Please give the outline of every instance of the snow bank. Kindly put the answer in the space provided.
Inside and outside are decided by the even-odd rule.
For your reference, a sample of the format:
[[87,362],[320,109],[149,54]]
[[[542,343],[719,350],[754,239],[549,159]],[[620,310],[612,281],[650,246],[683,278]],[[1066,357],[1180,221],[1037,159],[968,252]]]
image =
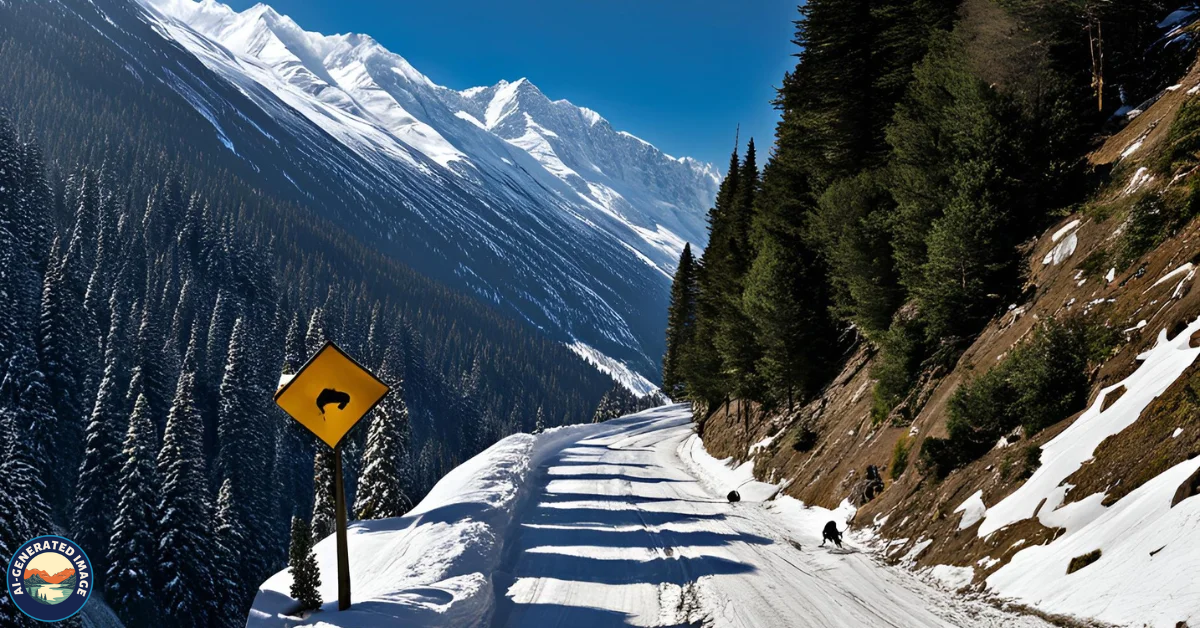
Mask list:
[[962,567],[946,565],[937,565],[923,572],[929,577],[944,587],[952,591],[956,591],[968,587],[972,583],[974,576],[974,569],[971,567]]
[[491,575],[500,561],[504,542],[528,477],[544,455],[566,441],[606,427],[602,424],[552,429],[538,437],[520,433],[504,439],[447,474],[412,512],[400,518],[349,523],[348,538],[353,604],[349,611],[337,612],[336,539],[332,534],[314,547],[321,574],[323,607],[305,618],[291,616],[299,606],[289,595],[292,577],[286,568],[264,582],[255,598],[248,619],[247,627],[401,625],[408,627],[441,626],[477,626],[489,620],[495,607]]
[[[1042,447],[1042,464],[1029,480],[1008,497],[987,510],[979,532],[982,538],[1001,528],[1036,515],[1046,525],[1061,524],[1067,518],[1062,511],[1077,510],[1088,507],[1087,501],[1073,503],[1059,510],[1069,488],[1061,483],[1088,460],[1102,441],[1134,423],[1149,404],[1166,390],[1193,362],[1200,353],[1200,349],[1190,347],[1190,336],[1200,330],[1200,318],[1172,339],[1168,339],[1166,330],[1161,330],[1155,347],[1137,358],[1143,363],[1129,378],[1102,390],[1093,404],[1069,427]],[[1125,393],[1102,413],[1105,397],[1125,387]],[[1075,519],[1072,523],[1079,525],[1088,522]]]
[[[1171,468],[1117,502],[1087,526],[1052,543],[1021,550],[1008,564],[986,579],[989,588],[1053,613],[1087,616],[1116,624],[1173,628],[1181,621],[1194,626],[1200,619],[1200,582],[1196,578],[1200,555],[1200,498],[1188,498],[1171,509],[1170,503],[1178,487],[1200,466],[1200,459],[1193,459]],[[1072,558],[1097,550],[1103,551],[1098,561],[1068,575],[1067,567]]]
[[678,453],[680,458],[689,471],[699,479],[701,483],[716,494],[725,495],[732,490],[738,490],[742,501],[761,502],[769,499],[777,494],[784,486],[765,483],[755,480],[753,472],[754,463],[752,459],[736,467],[732,467],[732,457],[721,460],[716,459],[705,450],[702,440],[698,435],[692,434],[686,438],[680,446]]
[[[1200,458],[1187,461],[1172,467],[1107,508],[1102,504],[1105,494],[1100,492],[1060,508],[1070,487],[1062,482],[1090,459],[1099,443],[1134,423],[1151,401],[1163,393],[1200,355],[1200,349],[1190,347],[1190,336],[1200,330],[1199,318],[1171,340],[1162,330],[1154,348],[1138,357],[1143,363],[1128,379],[1102,390],[1096,401],[1077,421],[1041,448],[1043,465],[1014,493],[986,511],[979,533],[982,538],[1008,525],[1035,516],[1046,526],[1066,529],[1062,535],[1050,543],[1023,549],[1005,566],[987,578],[987,585],[996,592],[1052,613],[1084,616],[1119,624],[1173,627],[1179,622],[1200,622],[1200,582],[1195,574],[1200,562],[1200,499],[1186,499],[1173,508],[1170,504],[1179,486],[1200,467]],[[1071,559],[1101,549],[1100,559],[1070,575],[1066,571]],[[1105,398],[1124,385],[1125,393],[1106,410],[1101,411]]]
[[1043,265],[1057,265],[1061,263],[1071,256],[1076,250],[1078,243],[1078,236],[1076,232],[1071,232],[1068,236],[1057,243],[1054,248],[1045,255],[1043,259]]
[[958,527],[959,530],[967,529],[982,519],[986,513],[986,507],[982,499],[982,489],[972,495],[957,508],[955,509],[955,513],[962,512],[963,515]]

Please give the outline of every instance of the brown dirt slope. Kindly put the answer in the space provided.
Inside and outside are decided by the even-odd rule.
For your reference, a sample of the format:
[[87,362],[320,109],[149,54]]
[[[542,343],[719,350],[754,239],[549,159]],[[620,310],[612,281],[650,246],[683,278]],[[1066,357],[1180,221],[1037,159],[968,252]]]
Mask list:
[[[976,569],[978,579],[1004,564],[1020,546],[1039,543],[1057,533],[1029,520],[982,539],[977,538],[975,527],[960,532],[954,508],[980,489],[985,503],[992,506],[1024,481],[1026,448],[1043,444],[1067,427],[1079,415],[1068,417],[1033,437],[994,451],[938,483],[922,476],[914,463],[924,438],[945,435],[946,403],[957,387],[998,362],[1044,318],[1084,313],[1122,333],[1123,342],[1111,358],[1093,374],[1092,400],[1101,388],[1125,378],[1136,366],[1135,356],[1153,345],[1161,329],[1173,335],[1200,313],[1200,293],[1184,273],[1155,285],[1158,280],[1188,262],[1200,262],[1200,220],[1192,222],[1150,252],[1108,275],[1130,206],[1145,194],[1171,194],[1187,184],[1188,176],[1171,177],[1156,170],[1155,159],[1178,108],[1200,84],[1200,68],[1194,67],[1177,88],[1169,90],[1089,156],[1107,183],[1085,209],[1064,218],[1029,246],[1029,298],[992,321],[961,357],[953,370],[929,379],[922,392],[924,403],[910,424],[873,423],[870,415],[872,350],[864,345],[855,349],[842,372],[820,398],[802,408],[769,414],[733,403],[710,417],[702,427],[706,444],[716,456],[747,459],[750,445],[777,434],[769,446],[754,453],[756,474],[766,481],[791,480],[786,493],[809,503],[833,508],[847,498],[870,464],[885,470],[886,490],[859,510],[859,525],[887,520],[880,530],[885,537],[909,540],[888,551],[899,557],[921,539],[935,539],[917,563],[973,565],[982,557],[1001,559],[988,570]],[[1100,445],[1093,461],[1069,479],[1076,486],[1067,500],[1105,491],[1113,501],[1168,467],[1200,453],[1200,367],[1194,367],[1148,408],[1138,422]],[[1059,264],[1042,263],[1046,255],[1070,235],[1053,240],[1054,234],[1077,220],[1075,251]],[[891,469],[898,445],[909,452],[906,467]]]

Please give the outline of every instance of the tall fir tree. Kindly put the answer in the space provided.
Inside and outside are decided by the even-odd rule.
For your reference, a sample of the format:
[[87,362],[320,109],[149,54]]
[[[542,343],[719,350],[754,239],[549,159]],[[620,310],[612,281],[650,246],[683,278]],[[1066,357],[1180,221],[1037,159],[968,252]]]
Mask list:
[[158,566],[157,593],[163,621],[171,625],[199,628],[210,624],[211,600],[215,597],[213,563],[215,545],[211,536],[212,505],[208,487],[203,449],[202,424],[194,402],[195,386],[193,373],[185,371],[179,378],[164,432],[163,443],[157,458],[157,472],[162,481],[162,488],[157,510],[159,539],[155,554]]
[[[86,412],[87,392],[80,377],[86,371],[85,324],[81,295],[82,287],[72,274],[70,260],[54,258],[49,261],[43,285],[38,333],[38,350],[41,370],[44,375],[57,423],[55,434],[50,442],[61,457],[61,464],[69,469],[77,469],[80,462],[83,429]],[[62,487],[60,508],[66,508],[73,485],[69,474],[57,474]]]
[[292,576],[291,597],[300,602],[303,610],[318,609],[322,602],[319,590],[321,585],[320,572],[313,550],[313,537],[310,527],[302,518],[293,517],[291,521],[291,539],[288,554],[288,565]]
[[334,451],[322,442],[318,442],[316,446],[316,453],[314,457],[313,479],[313,490],[312,531],[314,542],[321,540],[333,533],[335,528],[334,473]]
[[135,402],[122,452],[123,464],[117,480],[120,497],[109,548],[105,584],[105,600],[127,625],[149,625],[158,622],[158,593],[154,586],[158,576],[157,550],[159,545],[157,507],[157,497],[160,487],[155,466],[157,437],[149,403],[145,395],[139,395]]
[[[56,456],[52,447],[57,421],[49,402],[49,392],[37,367],[36,358],[31,347],[21,346],[9,359],[0,389],[0,418],[10,434],[5,453],[7,459],[6,488],[13,495],[21,509],[29,531],[39,535],[52,533],[51,508],[66,487],[56,479]],[[47,491],[47,478],[51,489]]]
[[673,280],[668,311],[668,319],[666,333],[666,350],[663,360],[663,391],[673,399],[684,399],[686,392],[684,365],[684,353],[691,344],[695,334],[697,300],[696,265],[691,249],[690,243],[685,243]]
[[261,401],[267,394],[254,384],[256,361],[252,353],[252,342],[246,319],[238,318],[233,325],[224,374],[219,391],[218,430],[219,448],[217,466],[220,475],[229,484],[232,515],[231,524],[238,527],[236,539],[244,544],[235,551],[244,568],[238,571],[239,579],[234,594],[246,602],[259,583],[260,572],[270,561],[266,555],[268,544],[252,531],[266,529],[269,522],[269,501],[261,486],[269,476],[269,465],[274,453],[264,445],[273,444],[263,424]]
[[93,550],[93,566],[96,573],[106,573],[112,522],[118,503],[118,484],[113,480],[120,476],[121,464],[120,454],[121,434],[126,429],[127,413],[124,390],[129,362],[124,353],[124,315],[114,311],[106,345],[105,366],[92,412],[84,431],[85,446],[75,493],[72,528],[74,541]]
[[244,624],[245,611],[247,603],[240,591],[242,584],[241,568],[242,550],[246,544],[244,537],[246,530],[244,523],[239,520],[231,479],[225,478],[219,489],[212,525],[214,545],[212,587],[217,593],[209,602],[211,606],[210,614],[213,619],[210,625],[230,628]]
[[412,487],[410,446],[411,434],[407,407],[405,403],[402,383],[391,366],[395,359],[385,359],[379,373],[391,388],[391,392],[379,405],[370,423],[356,498],[354,510],[358,518],[366,520],[401,516],[413,507],[409,497]]

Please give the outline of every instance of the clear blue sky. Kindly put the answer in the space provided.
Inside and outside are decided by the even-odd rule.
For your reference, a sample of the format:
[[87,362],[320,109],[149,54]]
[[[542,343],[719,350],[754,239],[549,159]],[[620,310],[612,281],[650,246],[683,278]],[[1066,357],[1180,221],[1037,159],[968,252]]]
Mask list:
[[[564,98],[602,113],[618,130],[629,131],[677,157],[686,155],[711,162],[724,171],[739,122],[742,140],[754,136],[762,155],[769,146],[778,116],[770,103],[785,71],[794,66],[793,24],[798,0],[547,0],[263,0],[305,28],[325,33],[364,32],[404,57],[436,83],[458,89],[527,77],[552,99]],[[224,0],[239,11],[253,5],[256,0]]]

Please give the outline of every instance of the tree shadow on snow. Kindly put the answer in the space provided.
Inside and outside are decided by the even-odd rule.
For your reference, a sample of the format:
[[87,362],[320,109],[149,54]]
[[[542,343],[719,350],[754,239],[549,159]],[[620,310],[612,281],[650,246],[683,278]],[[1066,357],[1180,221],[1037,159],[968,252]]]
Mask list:
[[723,513],[691,513],[643,510],[616,510],[597,508],[566,508],[538,507],[536,514],[529,522],[539,524],[570,526],[600,525],[605,526],[662,526],[667,524],[722,520],[727,516]]
[[524,547],[569,546],[615,547],[646,548],[651,549],[665,545],[676,547],[710,547],[725,546],[735,542],[759,545],[772,544],[772,540],[752,534],[733,534],[701,530],[687,531],[666,530],[651,532],[639,529],[621,530],[608,530],[588,528],[538,528],[523,526],[521,532],[521,542]]
[[692,499],[676,497],[665,497],[626,495],[611,495],[574,492],[544,492],[538,498],[539,503],[550,503],[584,501],[620,503],[641,504],[668,503],[672,502],[713,504],[718,506],[723,505],[727,506],[728,502],[724,500],[708,499]]
[[552,480],[571,480],[594,481],[626,481],[636,483],[646,483],[650,484],[694,482],[694,480],[686,479],[675,479],[656,477],[641,477],[612,473],[577,473],[573,474],[562,474],[548,475],[547,477]]
[[[604,628],[614,626],[633,626],[634,616],[624,612],[583,606],[571,606],[559,604],[517,604],[510,601],[506,604],[502,603],[497,612],[497,620],[494,625],[502,626],[549,628]],[[660,627],[663,628],[698,628],[704,624],[696,623]]]
[[705,576],[751,573],[756,569],[751,565],[715,556],[685,557],[681,556],[661,557],[648,560],[622,559],[600,559],[582,556],[534,552],[524,552],[513,571],[513,575],[518,578],[548,578],[566,581],[612,585],[635,584],[673,584],[681,586]]

